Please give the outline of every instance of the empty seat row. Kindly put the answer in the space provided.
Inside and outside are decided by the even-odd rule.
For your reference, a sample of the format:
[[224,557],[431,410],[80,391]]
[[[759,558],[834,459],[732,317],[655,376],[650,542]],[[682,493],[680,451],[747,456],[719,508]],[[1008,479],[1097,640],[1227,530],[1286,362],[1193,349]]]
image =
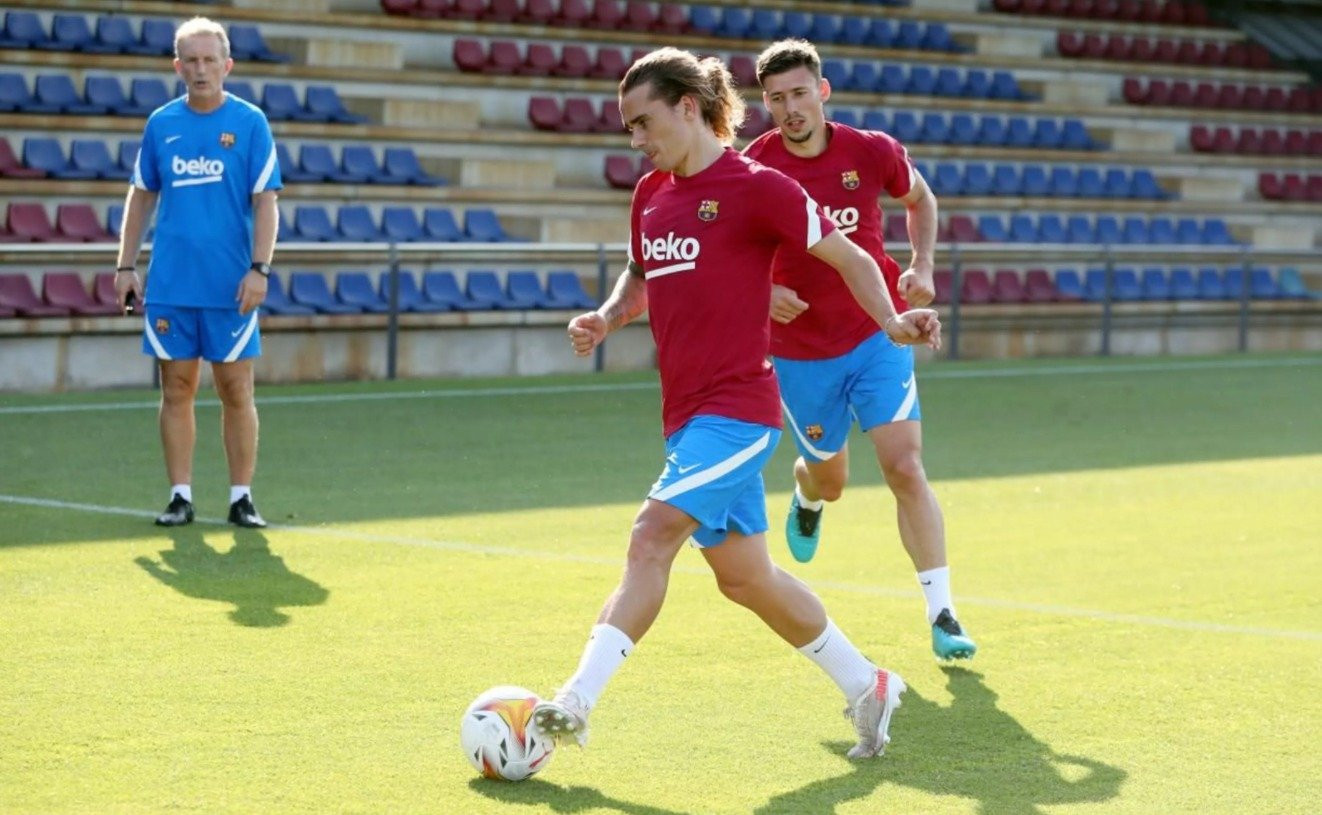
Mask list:
[[595,29],[679,34],[688,31],[689,8],[681,4],[642,2],[635,0],[622,4],[612,0],[380,0],[381,7],[388,14],[418,17],[481,20],[487,22],[519,23]]
[[531,42],[524,46],[513,40],[498,39],[486,41],[468,37],[455,40],[452,55],[455,64],[461,71],[500,75],[557,76],[583,78],[621,79],[634,60],[647,53],[649,49],[635,49],[631,52],[613,46],[598,46],[593,53],[585,46],[566,42],[558,47],[549,43]]
[[905,144],[938,144],[1076,150],[1095,150],[1105,148],[1104,144],[1092,138],[1080,119],[1031,118],[1016,116],[1005,118],[996,115],[948,114],[933,112],[896,111],[889,114],[881,110],[832,107],[830,114],[832,120],[857,128],[884,131]]
[[909,20],[895,22],[884,17],[869,17],[800,11],[779,11],[772,9],[730,5],[721,7],[697,5],[690,7],[689,30],[699,35],[768,41],[784,38],[806,39],[819,44],[865,45],[888,49],[963,52],[968,50],[954,39],[945,23],[935,22],[925,23]]
[[1194,125],[1190,132],[1190,145],[1197,152],[1305,156],[1322,156],[1322,130],[1305,131],[1298,129],[1282,130],[1271,128],[1258,129],[1249,127],[1241,128],[1236,132],[1228,127],[1213,128],[1202,125]]
[[283,181],[287,183],[362,183],[431,186],[443,185],[447,180],[429,174],[423,169],[412,147],[384,148],[382,159],[379,163],[373,148],[362,145],[344,145],[337,160],[331,145],[305,143],[299,147],[299,157],[296,162],[285,142],[277,142],[277,155]]
[[1111,19],[1129,22],[1198,26],[1214,25],[1208,14],[1207,8],[1197,0],[1083,0],[994,0],[994,8],[1000,12],[1034,14],[1079,18]]
[[936,69],[925,65],[906,66],[901,64],[862,59],[850,61],[835,58],[823,60],[822,73],[836,91],[851,91],[871,93],[919,95],[1008,100],[1029,100],[1034,98],[1022,90],[1011,72],[1002,70],[990,71],[972,69],[962,72],[953,68]]
[[426,207],[420,217],[413,208],[405,206],[387,206],[382,208],[379,222],[365,205],[343,205],[333,215],[320,205],[299,205],[294,208],[293,217],[288,219],[282,212],[279,241],[332,242],[501,242],[519,240],[507,234],[493,209],[471,208],[465,211],[461,229],[452,211],[441,207]]
[[1261,69],[1272,68],[1272,54],[1260,44],[1248,42],[1233,42],[1226,44],[1216,40],[1199,41],[1161,38],[1153,40],[1143,36],[1130,37],[1119,34],[1107,35],[1064,30],[1057,33],[1056,43],[1057,51],[1063,56],[1077,58],[1114,60]]
[[984,241],[1004,243],[1089,244],[1238,246],[1225,221],[1219,218],[1209,218],[1201,222],[1194,218],[1173,219],[1165,217],[1148,218],[1141,216],[1120,217],[1101,214],[1091,221],[1085,215],[1063,217],[1055,214],[1033,215],[1023,213],[1010,216],[1008,223],[999,215],[980,215],[976,221],[977,232]]
[[0,274],[0,317],[24,317],[110,316],[123,313],[115,295],[113,273],[98,273],[90,290],[78,272],[45,272],[42,276],[40,295],[27,274]]
[[83,203],[65,203],[56,205],[56,216],[53,223],[43,203],[37,202],[11,202],[7,205],[4,221],[0,226],[0,243],[69,243],[114,241],[114,236],[102,225],[92,205]]
[[1322,175],[1289,173],[1279,175],[1272,173],[1261,173],[1258,178],[1258,189],[1261,196],[1269,200],[1322,202]]
[[[57,51],[74,51],[103,54],[172,55],[174,51],[175,23],[169,20],[148,18],[143,20],[138,32],[134,32],[132,23],[128,18],[114,15],[97,16],[93,24],[82,14],[53,14],[50,30],[46,29],[37,13],[11,10],[6,12],[3,24],[0,28],[0,48],[26,48]],[[231,56],[237,60],[252,60],[281,63],[290,61],[291,57],[271,51],[256,25],[234,24],[228,28]]]
[[1149,169],[1137,169],[1130,172],[1120,168],[1071,167],[1063,166],[992,164],[965,161],[963,167],[951,162],[939,162],[930,167],[919,163],[918,169],[938,196],[1014,196],[1164,200],[1173,197],[1160,186]]
[[[1030,269],[1021,276],[1016,270],[997,270],[993,273],[977,268],[961,270],[958,302],[965,305],[1071,302],[1102,302],[1108,299],[1119,302],[1205,300],[1238,300],[1244,290],[1243,270],[1238,267],[1223,269],[1204,267],[1199,269],[1148,267],[1140,270],[1130,267],[1114,267],[1109,278],[1105,268],[1089,268],[1082,274],[1075,268],[1061,268],[1052,273],[1045,269]],[[1255,300],[1314,299],[1319,296],[1308,291],[1296,269],[1283,267],[1276,275],[1268,267],[1254,267],[1250,270],[1248,295]],[[948,270],[938,270],[934,276],[937,304],[950,304],[953,293],[953,274]]]
[[595,108],[591,99],[584,97],[566,97],[562,103],[552,96],[534,96],[529,99],[528,118],[533,127],[539,130],[568,133],[609,132],[619,133],[624,132],[617,100],[611,96],[600,101],[599,108]]
[[0,176],[33,178],[42,177],[64,180],[86,180],[105,179],[126,181],[130,178],[138,149],[138,141],[121,142],[118,158],[112,155],[110,148],[99,139],[73,139],[67,157],[57,139],[48,137],[30,137],[23,140],[21,162],[6,138],[0,138]]
[[[401,269],[398,276],[397,304],[400,312],[434,313],[452,311],[468,311],[593,308],[598,302],[585,291],[577,274],[569,270],[549,271],[544,282],[533,270],[513,270],[503,273],[479,269],[466,272],[462,286],[454,272],[446,270],[424,272],[420,286],[413,272]],[[262,312],[276,315],[384,313],[390,311],[391,277],[388,271],[380,274],[374,286],[371,274],[364,272],[341,272],[336,275],[333,289],[320,272],[293,272],[286,291],[277,272],[271,275]]]
[[643,175],[655,168],[652,163],[645,155],[635,157],[631,155],[612,154],[605,157],[603,167],[603,174],[609,186],[614,188],[632,190]]
[[1242,87],[1236,84],[1203,82],[1195,84],[1185,81],[1145,80],[1133,77],[1124,79],[1122,90],[1126,103],[1141,105],[1209,108],[1235,110],[1261,110],[1305,114],[1322,112],[1322,86],[1296,86],[1292,87],[1247,85]]

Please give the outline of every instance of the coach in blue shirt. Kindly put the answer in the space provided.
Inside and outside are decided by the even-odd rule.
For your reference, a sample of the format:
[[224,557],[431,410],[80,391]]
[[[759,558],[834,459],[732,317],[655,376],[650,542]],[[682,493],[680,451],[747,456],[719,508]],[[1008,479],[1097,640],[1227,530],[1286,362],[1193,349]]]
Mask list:
[[162,398],[159,420],[167,473],[171,486],[169,506],[155,523],[165,526],[188,524],[194,517],[191,489],[193,451],[196,433],[194,409],[202,358],[211,363],[215,387],[222,403],[222,432],[231,481],[229,522],[246,528],[266,525],[252,502],[251,487],[256,463],[258,420],[254,399],[253,359],[261,353],[257,310],[265,298],[278,225],[276,193],[282,186],[272,133],[262,110],[223,91],[223,82],[233,66],[225,28],[198,16],[176,30],[174,69],[186,84],[186,95],[159,107],[148,119],[126,202],[115,282],[119,299],[143,296],[135,265],[145,224],[155,209],[155,229],[145,297],[143,352],[160,360]]

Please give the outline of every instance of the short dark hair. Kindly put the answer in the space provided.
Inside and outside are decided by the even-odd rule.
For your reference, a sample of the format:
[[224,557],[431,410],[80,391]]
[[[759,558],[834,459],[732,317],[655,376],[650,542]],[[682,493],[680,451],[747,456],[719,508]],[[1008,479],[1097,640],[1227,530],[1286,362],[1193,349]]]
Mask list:
[[785,39],[772,44],[763,51],[757,59],[756,68],[758,83],[762,84],[767,76],[777,75],[799,67],[807,67],[819,80],[821,76],[821,60],[813,44],[801,39]]

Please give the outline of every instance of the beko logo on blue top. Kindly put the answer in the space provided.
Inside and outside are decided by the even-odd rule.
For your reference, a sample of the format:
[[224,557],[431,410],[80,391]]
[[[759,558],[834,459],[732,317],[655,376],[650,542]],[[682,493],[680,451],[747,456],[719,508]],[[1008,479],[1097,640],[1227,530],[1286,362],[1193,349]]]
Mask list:
[[209,159],[203,156],[193,159],[185,159],[177,155],[172,158],[171,168],[175,178],[171,185],[176,187],[219,182],[223,180],[224,164],[220,159]]

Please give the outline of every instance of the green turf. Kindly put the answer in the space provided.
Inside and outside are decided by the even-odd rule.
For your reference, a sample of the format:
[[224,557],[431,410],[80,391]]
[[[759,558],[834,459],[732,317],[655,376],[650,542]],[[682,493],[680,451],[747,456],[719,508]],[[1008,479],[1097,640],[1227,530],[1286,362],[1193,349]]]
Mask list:
[[[982,648],[968,667],[940,669],[929,653],[919,593],[894,533],[892,502],[863,445],[854,442],[854,485],[826,514],[822,550],[811,565],[794,564],[773,535],[772,556],[817,587],[837,621],[873,657],[910,681],[886,758],[858,764],[843,758],[851,735],[834,688],[815,668],[718,595],[698,555],[682,552],[663,616],[614,681],[595,714],[589,750],[561,749],[543,774],[520,785],[477,780],[457,748],[458,713],[486,686],[516,682],[545,693],[572,671],[591,619],[617,578],[629,520],[661,464],[657,395],[647,376],[263,388],[259,507],[286,528],[244,533],[210,522],[168,535],[148,523],[165,501],[153,410],[144,407],[0,416],[0,812],[760,813],[1314,813],[1322,726],[1322,548],[1322,360],[1270,356],[1230,359],[935,365],[921,373],[928,469],[946,512],[960,613]],[[221,517],[226,488],[213,406],[202,406],[195,492],[202,517]],[[0,397],[0,407],[149,403],[150,393]],[[767,472],[773,529],[779,525],[790,485],[788,440]],[[277,402],[330,394],[395,394],[385,400]],[[85,503],[83,510],[14,503],[14,498]],[[490,395],[415,395],[445,389]]]

